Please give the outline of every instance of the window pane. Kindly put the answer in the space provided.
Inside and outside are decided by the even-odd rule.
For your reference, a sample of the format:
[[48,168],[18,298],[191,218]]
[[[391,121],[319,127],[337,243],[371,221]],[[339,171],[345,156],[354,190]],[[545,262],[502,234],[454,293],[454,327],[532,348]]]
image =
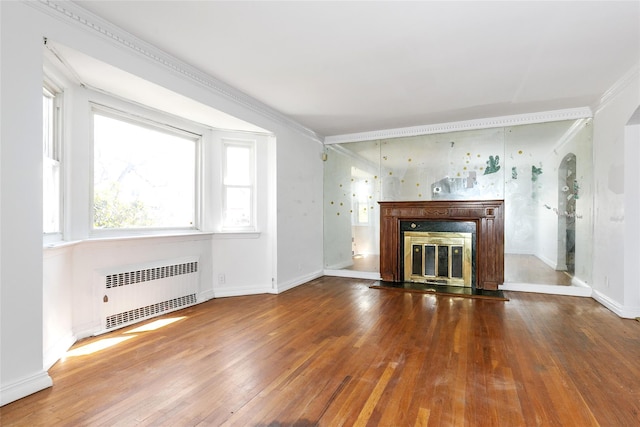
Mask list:
[[52,96],[45,94],[43,97],[43,157],[55,159],[54,136],[54,109]]
[[43,139],[43,233],[48,234],[61,233],[61,181],[60,164],[58,156],[58,147],[59,142],[56,137],[56,128],[55,124],[56,118],[54,100],[54,94],[43,88],[43,127],[42,131]]
[[195,218],[195,171],[196,140],[101,115],[94,114],[94,228],[138,228],[193,227]]
[[249,185],[251,181],[251,147],[246,146],[228,145],[226,147],[226,152],[225,185]]
[[243,188],[227,187],[225,194],[225,214],[224,223],[225,227],[246,227],[251,225],[251,190],[248,188]]
[[60,232],[60,202],[61,198],[60,189],[60,166],[58,162],[45,158],[43,164],[43,233],[55,233]]

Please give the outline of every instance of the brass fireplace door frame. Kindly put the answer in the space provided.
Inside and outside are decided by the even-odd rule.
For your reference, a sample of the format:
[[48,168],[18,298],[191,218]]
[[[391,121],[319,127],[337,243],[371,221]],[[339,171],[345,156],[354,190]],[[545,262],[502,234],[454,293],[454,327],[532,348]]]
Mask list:
[[[404,281],[409,282],[427,283],[452,286],[472,287],[472,233],[456,232],[404,232]],[[422,245],[423,249],[426,245],[434,245],[437,247],[448,246],[448,276],[427,276],[424,271],[426,250],[422,249],[422,275],[413,274],[412,268],[413,260],[413,245]],[[452,246],[462,246],[462,277],[452,277]],[[434,258],[435,265],[434,272],[438,274],[438,258],[437,254]]]

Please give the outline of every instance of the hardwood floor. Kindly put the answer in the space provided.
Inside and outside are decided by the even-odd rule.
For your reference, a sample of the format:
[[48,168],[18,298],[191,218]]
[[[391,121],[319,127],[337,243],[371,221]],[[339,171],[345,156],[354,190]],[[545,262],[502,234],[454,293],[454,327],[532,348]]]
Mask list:
[[505,283],[527,283],[556,285],[571,286],[572,276],[565,272],[555,270],[533,255],[509,254],[505,254]]
[[[640,425],[640,322],[621,319],[590,298],[508,292],[509,302],[386,291],[368,288],[373,281],[324,277],[279,295],[263,295],[216,299],[160,318],[180,319],[153,331],[135,330],[139,325],[78,342],[67,357],[50,370],[55,386],[0,408],[0,423],[4,426],[308,426],[623,426]],[[112,346],[99,350],[99,344]]]

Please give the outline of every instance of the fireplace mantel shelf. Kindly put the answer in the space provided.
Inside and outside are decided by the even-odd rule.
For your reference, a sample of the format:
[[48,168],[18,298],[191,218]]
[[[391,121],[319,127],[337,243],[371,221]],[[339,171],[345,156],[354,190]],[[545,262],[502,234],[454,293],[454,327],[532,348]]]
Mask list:
[[380,272],[382,280],[393,282],[403,281],[401,257],[400,226],[400,221],[421,221],[425,220],[436,221],[476,221],[477,238],[476,261],[476,289],[497,290],[499,285],[504,282],[504,200],[452,201],[438,201],[409,201],[379,202],[381,207],[380,214],[381,237],[380,242]]

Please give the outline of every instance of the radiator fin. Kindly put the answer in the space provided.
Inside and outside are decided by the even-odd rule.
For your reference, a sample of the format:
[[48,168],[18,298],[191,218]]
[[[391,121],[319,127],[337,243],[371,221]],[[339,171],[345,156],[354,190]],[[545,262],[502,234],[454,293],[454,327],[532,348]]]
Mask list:
[[196,304],[196,294],[191,294],[177,298],[153,304],[116,314],[106,317],[106,328],[110,329],[158,314],[171,311],[186,306]]
[[198,271],[198,261],[184,263],[164,266],[139,270],[106,275],[105,284],[107,289],[155,280],[186,274],[194,273]]

